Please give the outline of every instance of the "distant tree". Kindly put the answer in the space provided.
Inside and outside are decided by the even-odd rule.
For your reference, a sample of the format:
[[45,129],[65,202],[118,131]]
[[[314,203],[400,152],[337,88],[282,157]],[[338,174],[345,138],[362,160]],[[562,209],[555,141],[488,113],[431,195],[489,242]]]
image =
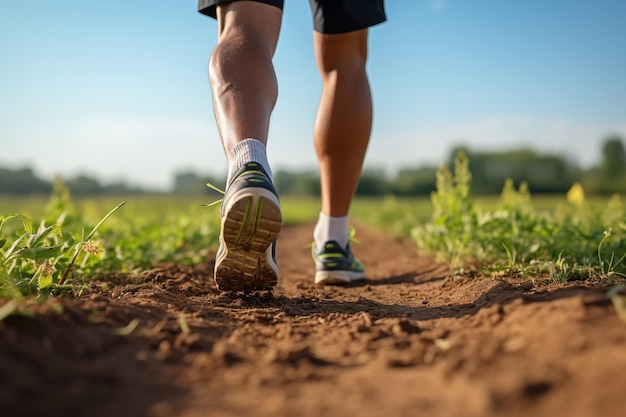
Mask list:
[[424,166],[423,167],[407,168],[403,168],[399,170],[392,182],[393,193],[400,196],[415,196],[419,195],[424,196],[430,195],[436,188],[436,175],[437,167]]
[[126,182],[122,181],[115,181],[117,182],[110,183],[102,187],[102,192],[106,194],[119,195],[144,194],[146,191],[138,187],[129,186]]
[[611,136],[605,140],[602,146],[602,153],[603,157],[600,169],[601,175],[608,180],[614,180],[620,178],[626,174],[626,150],[625,150],[622,138],[617,136]]
[[69,189],[73,195],[92,195],[101,194],[103,190],[101,185],[98,180],[92,177],[85,175],[77,175],[79,176],[65,180],[65,184]]
[[358,196],[373,196],[391,194],[392,190],[388,181],[387,181],[385,173],[383,169],[375,169],[371,168],[363,171],[359,180],[355,194]]
[[13,170],[5,168],[0,168],[0,193],[15,194],[49,193],[52,189],[52,183],[41,179],[37,177],[31,168],[24,168]]
[[200,178],[193,172],[189,171],[184,172],[180,172],[176,173],[174,177],[174,181],[173,192],[177,194],[192,194],[197,191]]
[[277,190],[280,195],[318,196],[320,195],[321,191],[319,175],[316,171],[309,170],[301,171],[278,170],[274,176],[274,180]]
[[585,190],[591,194],[604,194],[621,193],[626,192],[626,153],[622,138],[616,135],[613,135],[606,138],[601,147],[602,160],[599,165],[592,167],[585,172],[582,179],[582,183]]
[[298,173],[290,171],[284,170],[279,170],[274,173],[274,182],[278,192],[282,195],[292,194],[298,180]]
[[549,154],[538,154],[534,149],[522,148],[522,149],[500,152],[473,152],[465,150],[469,160],[469,168],[472,174],[472,191],[478,194],[499,194],[506,179],[510,178],[515,184],[519,184],[523,181],[528,183],[530,191],[534,193],[557,193],[566,192],[572,183],[580,179],[580,173],[578,167],[561,156]]
[[208,182],[219,188],[223,188],[225,181],[209,176],[201,176],[191,171],[183,171],[175,174],[174,179],[174,184],[172,190],[173,194],[190,195],[209,194],[214,192],[207,185]]

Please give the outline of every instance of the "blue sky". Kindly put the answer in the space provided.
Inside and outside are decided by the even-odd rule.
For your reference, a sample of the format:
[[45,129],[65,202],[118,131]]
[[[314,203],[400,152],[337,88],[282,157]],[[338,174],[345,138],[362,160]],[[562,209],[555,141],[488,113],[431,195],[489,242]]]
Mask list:
[[[543,152],[560,152],[585,167],[598,162],[601,142],[609,134],[626,134],[626,2],[622,0],[386,0],[388,22],[371,29],[368,69],[374,98],[374,127],[365,167],[384,168],[391,172],[400,167],[442,163],[454,146],[462,144],[476,150],[501,150],[530,145]],[[216,22],[196,12],[196,0],[109,0],[105,2],[23,0],[3,0],[0,20],[0,166],[31,166],[41,176],[91,174],[106,181],[121,180],[144,186],[167,188],[176,171],[222,174],[226,165],[214,121],[207,71],[208,59],[216,40]],[[275,62],[280,93],[271,124],[269,157],[274,169],[316,167],[311,134],[321,87],[313,57],[311,14],[306,0],[287,0]]]

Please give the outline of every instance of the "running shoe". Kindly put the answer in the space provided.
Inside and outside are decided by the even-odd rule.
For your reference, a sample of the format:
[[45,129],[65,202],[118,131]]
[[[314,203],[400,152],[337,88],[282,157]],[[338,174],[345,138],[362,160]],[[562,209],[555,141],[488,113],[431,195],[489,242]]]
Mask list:
[[343,249],[338,242],[331,240],[325,243],[322,248],[317,249],[314,243],[312,250],[316,268],[315,283],[321,285],[344,285],[356,281],[365,279],[363,264],[352,255],[349,244]]
[[214,279],[219,291],[246,291],[271,289],[277,284],[278,270],[276,259],[276,240],[282,226],[282,218],[279,199],[276,190],[264,169],[257,163],[251,162],[244,165],[234,176],[224,195],[221,208],[221,228],[218,251],[216,257]]

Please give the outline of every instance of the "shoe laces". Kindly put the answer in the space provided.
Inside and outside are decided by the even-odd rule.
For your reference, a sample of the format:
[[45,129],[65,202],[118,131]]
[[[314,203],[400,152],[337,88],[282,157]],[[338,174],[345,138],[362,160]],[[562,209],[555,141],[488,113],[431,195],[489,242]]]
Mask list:
[[[222,195],[225,195],[225,190],[222,189],[218,187],[210,182],[209,182],[205,185],[209,188],[217,192]],[[222,198],[207,204],[203,204],[202,206],[206,207],[210,207],[220,203],[224,200]],[[245,173],[249,174],[250,173],[257,173],[263,175],[265,175],[265,173],[259,170],[257,171],[247,170],[249,171],[244,171],[240,176],[244,174]]]
[[[217,192],[222,195],[226,194],[225,193],[225,190],[223,190],[213,184],[209,182],[205,185],[209,188]],[[224,198],[221,198],[208,204],[202,204],[201,206],[207,207],[211,207],[222,202]]]
[[360,245],[360,241],[355,237],[356,233],[356,228],[352,226],[348,226],[348,234],[349,232],[348,238],[349,242],[356,243],[354,244]]

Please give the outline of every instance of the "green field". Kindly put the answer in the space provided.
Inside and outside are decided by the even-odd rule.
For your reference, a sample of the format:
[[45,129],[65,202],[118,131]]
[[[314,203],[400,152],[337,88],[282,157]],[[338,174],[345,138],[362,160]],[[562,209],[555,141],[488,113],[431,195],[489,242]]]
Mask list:
[[[442,168],[438,174],[437,191],[429,198],[404,199],[392,197],[354,200],[350,217],[357,223],[380,228],[389,233],[413,238],[421,253],[433,253],[438,259],[449,263],[452,275],[479,274],[497,276],[501,275],[551,279],[561,281],[599,277],[623,277],[626,272],[626,214],[620,197],[616,195],[608,199],[588,199],[579,186],[574,186],[567,196],[532,198],[523,185],[517,188],[507,182],[500,197],[476,199],[470,195],[467,162],[460,158],[453,174]],[[18,298],[30,295],[42,295],[78,285],[98,274],[137,272],[163,262],[195,264],[203,261],[209,252],[216,249],[219,231],[219,205],[207,206],[211,198],[159,196],[107,197],[72,199],[63,184],[58,183],[51,197],[28,197],[0,196],[0,297]],[[320,205],[318,200],[283,198],[284,224],[316,221]]]

